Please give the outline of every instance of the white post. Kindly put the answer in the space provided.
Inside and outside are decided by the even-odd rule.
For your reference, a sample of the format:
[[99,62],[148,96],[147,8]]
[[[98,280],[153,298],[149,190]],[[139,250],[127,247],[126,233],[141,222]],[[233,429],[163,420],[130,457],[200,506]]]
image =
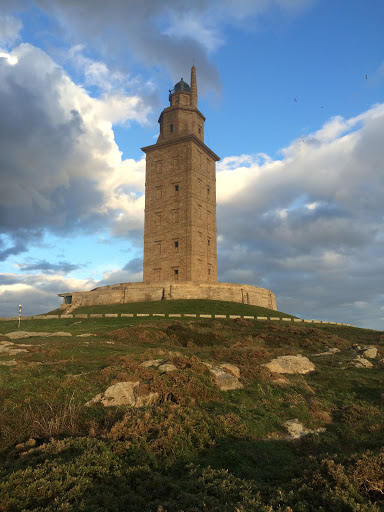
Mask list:
[[20,329],[21,316],[22,306],[20,303],[19,308],[19,315],[18,322],[18,326]]

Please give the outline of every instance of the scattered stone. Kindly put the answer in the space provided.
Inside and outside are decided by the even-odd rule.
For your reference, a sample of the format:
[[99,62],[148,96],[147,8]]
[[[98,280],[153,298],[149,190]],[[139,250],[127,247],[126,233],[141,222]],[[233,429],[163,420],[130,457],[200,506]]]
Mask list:
[[11,354],[15,354],[21,352],[26,352],[29,350],[20,347],[27,347],[31,345],[19,344],[21,345],[16,345],[12,342],[3,341],[1,342],[0,343],[0,353]]
[[356,359],[351,361],[350,364],[350,365],[355,367],[358,368],[372,368],[373,366],[373,364],[368,360],[360,356],[359,355]]
[[22,339],[32,337],[67,337],[72,336],[72,334],[67,332],[53,332],[55,333],[47,332],[35,332],[19,331],[15,331],[6,334],[4,335],[11,339]]
[[97,395],[84,405],[89,406],[101,402],[105,407],[112,406],[119,406],[124,405],[135,406],[136,400],[134,393],[134,388],[138,386],[141,383],[138,381],[134,382],[120,382],[107,388],[104,392]]
[[85,333],[83,334],[78,334],[77,337],[88,337],[97,336],[97,334],[91,333]]
[[376,347],[371,346],[367,346],[362,349],[361,356],[365,358],[373,359],[377,357],[378,351]]
[[149,360],[144,362],[139,365],[142,367],[147,367],[145,368],[152,367],[158,367],[164,363],[166,361],[163,359],[158,359],[154,360]]
[[159,396],[158,392],[150,392],[148,395],[136,396],[135,390],[141,382],[137,381],[135,382],[120,382],[107,388],[107,390],[95,396],[95,397],[85,404],[87,407],[97,403],[102,403],[105,407],[114,406],[125,406],[138,407],[151,406],[157,403]]
[[287,420],[284,424],[288,431],[288,438],[293,440],[294,439],[298,439],[307,435],[311,433],[316,433],[325,432],[326,429],[324,427],[316,429],[311,430],[306,428],[296,419]]
[[9,361],[0,361],[0,366],[13,366],[17,365],[17,362],[13,360]]
[[116,343],[113,341],[106,341],[106,344],[114,345]]
[[218,386],[220,390],[225,391],[240,389],[244,387],[242,383],[238,379],[235,375],[227,373],[222,367],[213,366],[209,364],[205,364],[209,369],[210,373],[214,376],[216,385]]
[[304,374],[316,370],[314,365],[307,357],[301,356],[300,354],[296,356],[281,356],[263,365],[266,367],[273,373],[286,374]]
[[177,367],[171,363],[165,363],[158,366],[158,370],[163,373],[165,373],[177,370]]
[[323,356],[332,355],[336,353],[338,353],[341,351],[337,348],[336,347],[332,348],[327,348],[329,349],[325,352],[322,352],[317,354],[313,354],[313,356]]
[[239,378],[240,378],[240,369],[236,366],[232,364],[226,363],[224,363],[219,366],[223,369],[226,370],[236,377]]

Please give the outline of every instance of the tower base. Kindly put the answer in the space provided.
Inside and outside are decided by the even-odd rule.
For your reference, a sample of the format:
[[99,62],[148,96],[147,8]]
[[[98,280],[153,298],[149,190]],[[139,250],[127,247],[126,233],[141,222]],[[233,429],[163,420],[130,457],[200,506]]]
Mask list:
[[58,294],[65,300],[60,308],[66,308],[70,306],[72,310],[82,306],[101,305],[123,303],[166,300],[189,299],[202,299],[219,300],[254,305],[277,310],[275,296],[270,290],[250,285],[227,283],[170,282],[145,283],[139,282],[123,283],[96,288],[88,292],[78,292]]

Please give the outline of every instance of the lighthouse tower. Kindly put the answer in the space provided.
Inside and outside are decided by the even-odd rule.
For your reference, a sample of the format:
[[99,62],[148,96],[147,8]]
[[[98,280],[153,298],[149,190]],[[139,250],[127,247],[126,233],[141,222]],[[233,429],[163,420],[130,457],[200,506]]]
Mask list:
[[216,173],[215,164],[220,158],[204,144],[204,126],[205,118],[197,107],[197,94],[196,69],[192,66],[190,86],[182,79],[175,85],[169,96],[170,105],[163,110],[159,118],[160,133],[156,144],[142,148],[146,155],[145,214],[144,245],[144,284],[159,281],[168,281],[207,283],[217,283]]

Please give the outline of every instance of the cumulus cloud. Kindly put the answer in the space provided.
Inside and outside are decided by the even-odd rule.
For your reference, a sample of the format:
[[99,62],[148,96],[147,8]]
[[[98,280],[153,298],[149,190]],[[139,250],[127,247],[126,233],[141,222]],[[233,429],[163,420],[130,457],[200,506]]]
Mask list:
[[56,295],[63,292],[88,291],[96,287],[123,282],[142,282],[142,260],[138,258],[133,258],[121,269],[117,268],[104,273],[102,279],[98,281],[94,279],[79,279],[64,275],[79,267],[63,261],[57,266],[44,261],[38,261],[23,265],[21,269],[25,272],[23,275],[14,273],[0,273],[0,317],[13,316],[18,315],[18,305],[22,304],[23,308],[22,315],[29,315],[40,314],[57,308],[63,301]]
[[137,121],[145,124],[149,108],[136,96],[110,94],[100,98],[92,98],[82,87],[75,84],[64,71],[44,52],[28,44],[22,44],[13,50],[12,55],[19,61],[13,66],[0,57],[0,109],[2,113],[0,120],[0,177],[2,185],[0,193],[0,227],[3,235],[0,239],[0,259],[25,251],[26,244],[46,229],[59,233],[67,233],[75,229],[96,230],[100,225],[113,227],[115,221],[120,226],[136,231],[142,227],[142,199],[144,176],[144,164],[130,160],[122,161],[120,152],[114,140],[112,123]]
[[89,279],[77,279],[65,277],[59,274],[34,273],[22,275],[9,273],[7,274],[0,274],[0,316],[18,316],[18,305],[21,304],[23,308],[22,315],[29,315],[40,314],[59,307],[62,301],[57,295],[65,290],[72,291],[78,291],[89,290],[95,287],[96,281]]
[[[285,12],[297,13],[314,0],[239,0],[235,3],[231,0],[188,0],[181,2],[170,0],[128,0],[115,0],[111,3],[100,0],[35,0],[36,6],[55,19],[64,30],[68,40],[75,45],[89,44],[107,59],[113,55],[115,62],[120,58],[126,70],[129,58],[151,67],[155,66],[167,71],[175,81],[180,78],[180,70],[189,71],[193,59],[199,68],[199,83],[200,93],[209,90],[220,91],[221,86],[218,71],[210,59],[210,55],[226,42],[225,32],[228,25],[242,23],[247,27],[261,16],[273,11],[275,17],[279,8]],[[105,69],[101,63],[95,63],[87,69],[88,79],[104,82]],[[16,2],[13,8],[24,5]]]
[[[272,288],[276,293],[280,309],[299,314],[318,312],[318,316],[336,320],[340,314],[349,316],[351,323],[361,316],[361,303],[369,303],[377,325],[379,306],[383,298],[379,275],[383,275],[384,267],[382,260],[384,236],[382,198],[384,194],[384,148],[380,141],[384,126],[384,104],[379,104],[353,118],[347,120],[340,117],[332,119],[319,130],[306,138],[299,138],[282,151],[283,159],[274,161],[262,155],[243,155],[224,159],[218,166],[217,182],[219,249],[219,279],[232,282],[244,275],[247,282]],[[295,297],[300,297],[295,311]]]
[[20,19],[8,15],[4,16],[0,15],[0,46],[6,46],[14,44],[19,38],[19,35],[23,25]]

